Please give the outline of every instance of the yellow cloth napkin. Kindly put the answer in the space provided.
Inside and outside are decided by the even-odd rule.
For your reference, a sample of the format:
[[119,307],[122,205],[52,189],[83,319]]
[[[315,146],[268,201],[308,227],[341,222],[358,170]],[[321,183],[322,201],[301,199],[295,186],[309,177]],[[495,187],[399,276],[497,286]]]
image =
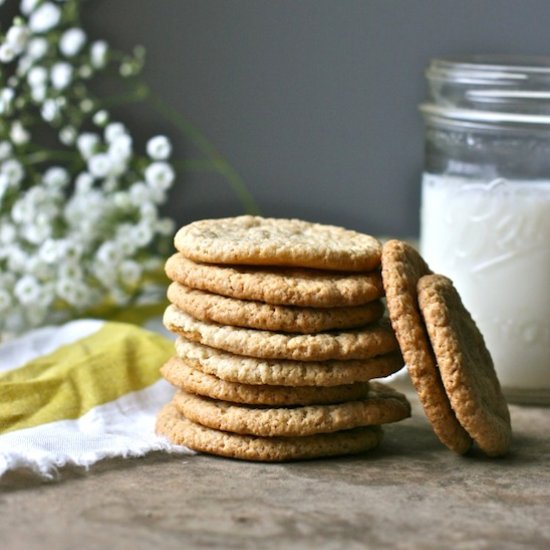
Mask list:
[[30,332],[16,340],[0,345],[0,476],[10,470],[25,468],[32,470],[45,477],[52,477],[58,467],[70,464],[88,467],[102,458],[121,456],[140,456],[152,450],[186,452],[154,434],[155,413],[172,397],[173,389],[159,376],[159,368],[173,352],[173,344],[168,338],[128,323],[96,320],[79,320],[57,327],[47,327]]

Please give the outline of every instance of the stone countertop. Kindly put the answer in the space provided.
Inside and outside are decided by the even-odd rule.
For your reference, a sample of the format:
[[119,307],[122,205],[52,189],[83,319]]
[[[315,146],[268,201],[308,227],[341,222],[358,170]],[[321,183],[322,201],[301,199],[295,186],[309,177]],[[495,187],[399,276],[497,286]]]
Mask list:
[[177,457],[155,454],[142,459],[105,461],[88,472],[78,470],[64,471],[58,483],[41,483],[18,474],[6,478],[0,485],[0,547],[4,550],[20,549],[177,548],[420,548],[550,548],[550,408],[511,407],[515,437],[513,451],[507,458],[491,460],[476,454],[464,458],[447,451],[435,438],[414,396],[409,395],[413,404],[413,418],[386,428],[386,437],[378,450],[362,456],[282,464],[249,463],[202,455]]

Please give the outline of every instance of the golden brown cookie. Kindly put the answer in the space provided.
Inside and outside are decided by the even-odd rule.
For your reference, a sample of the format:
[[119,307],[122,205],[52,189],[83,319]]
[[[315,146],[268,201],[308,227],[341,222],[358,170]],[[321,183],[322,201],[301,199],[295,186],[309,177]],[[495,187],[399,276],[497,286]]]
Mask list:
[[180,414],[174,405],[170,403],[164,407],[158,415],[156,427],[157,433],[166,437],[174,444],[186,446],[197,451],[244,460],[273,462],[310,459],[314,458],[362,453],[377,447],[382,439],[382,430],[378,427],[366,427],[326,434],[298,437],[274,437],[270,438],[235,434],[205,427],[190,421]]
[[302,361],[365,359],[397,350],[398,345],[389,323],[385,318],[360,329],[344,331],[325,332],[316,334],[298,335],[227,326],[195,320],[172,304],[165,311],[163,322],[167,329],[190,340],[237,354],[270,359],[286,359]]
[[383,378],[400,370],[405,365],[399,351],[363,360],[307,362],[284,360],[267,360],[239,355],[205,346],[178,336],[175,344],[176,352],[189,366],[226,381],[244,384],[258,384],[292,386],[333,386],[368,381],[374,378]]
[[410,416],[410,405],[404,395],[378,383],[373,383],[369,396],[363,399],[328,405],[315,405],[296,407],[261,408],[220,401],[180,391],[175,396],[173,402],[180,413],[190,420],[210,428],[237,433],[269,437],[280,436],[302,436],[339,431],[364,426],[385,424],[400,421]]
[[259,405],[283,406],[335,403],[350,400],[363,399],[368,395],[369,387],[368,382],[337,386],[320,387],[308,386],[297,387],[285,386],[251,385],[228,382],[190,367],[181,358],[173,357],[166,362],[161,369],[162,376],[175,386],[189,392],[230,402]]
[[458,420],[481,449],[489,456],[500,456],[508,451],[511,440],[511,427],[509,411],[496,374],[491,356],[485,345],[483,337],[471,316],[464,306],[458,293],[449,279],[440,275],[429,275],[421,278],[418,283],[418,298],[421,311],[437,361],[445,389]]
[[168,288],[168,299],[180,309],[198,320],[228,325],[275,331],[310,334],[329,330],[353,328],[365,325],[381,318],[384,312],[384,306],[379,299],[362,306],[338,308],[306,308],[294,306],[285,306],[271,305],[260,302],[235,299],[187,287],[174,281]]
[[196,221],[181,228],[175,236],[175,246],[185,257],[198,262],[245,265],[274,265],[312,268],[345,271],[369,271],[376,268],[380,262],[380,244],[374,237],[334,226],[312,223],[296,219],[278,219],[247,215],[237,217]]
[[170,257],[166,263],[165,270],[168,277],[189,287],[239,299],[260,301],[270,304],[309,307],[345,307],[363,305],[384,295],[380,273],[376,271],[361,273],[350,273],[307,269],[276,267],[265,268],[252,266],[237,266],[197,263],[184,257],[180,252]]
[[471,438],[458,421],[453,411],[439,373],[423,320],[420,314],[417,295],[417,282],[423,276],[432,273],[416,250],[404,242],[392,240],[384,244],[382,254],[382,274],[389,316],[411,378],[427,416],[437,436],[450,449],[461,454],[467,452],[471,445]]

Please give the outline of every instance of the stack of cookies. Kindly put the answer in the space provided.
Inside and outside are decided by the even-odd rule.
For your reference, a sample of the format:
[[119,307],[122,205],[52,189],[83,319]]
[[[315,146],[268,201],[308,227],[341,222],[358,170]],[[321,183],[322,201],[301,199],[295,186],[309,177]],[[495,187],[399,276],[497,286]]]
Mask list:
[[344,229],[296,220],[241,217],[195,222],[179,230],[174,241],[178,252],[166,263],[166,273],[172,281],[167,294],[171,303],[164,315],[164,325],[178,336],[174,356],[161,368],[162,375],[178,389],[174,398],[158,415],[157,430],[175,442],[200,451],[242,459],[275,461],[357,453],[376,447],[381,439],[380,425],[410,416],[410,405],[403,395],[373,380],[401,370],[403,362],[395,336],[388,320],[384,319],[383,288],[380,272],[381,246],[375,238]]

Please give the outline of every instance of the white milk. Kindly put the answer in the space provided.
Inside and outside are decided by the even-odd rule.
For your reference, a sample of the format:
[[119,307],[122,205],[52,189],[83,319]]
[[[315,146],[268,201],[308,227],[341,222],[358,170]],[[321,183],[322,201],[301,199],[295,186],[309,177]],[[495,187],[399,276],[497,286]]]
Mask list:
[[506,181],[501,179],[490,182],[475,181],[458,178],[425,174],[423,178],[423,192],[421,218],[421,251],[433,271],[446,275],[452,279],[483,334],[494,361],[500,382],[508,396],[517,400],[550,402],[550,181]]

